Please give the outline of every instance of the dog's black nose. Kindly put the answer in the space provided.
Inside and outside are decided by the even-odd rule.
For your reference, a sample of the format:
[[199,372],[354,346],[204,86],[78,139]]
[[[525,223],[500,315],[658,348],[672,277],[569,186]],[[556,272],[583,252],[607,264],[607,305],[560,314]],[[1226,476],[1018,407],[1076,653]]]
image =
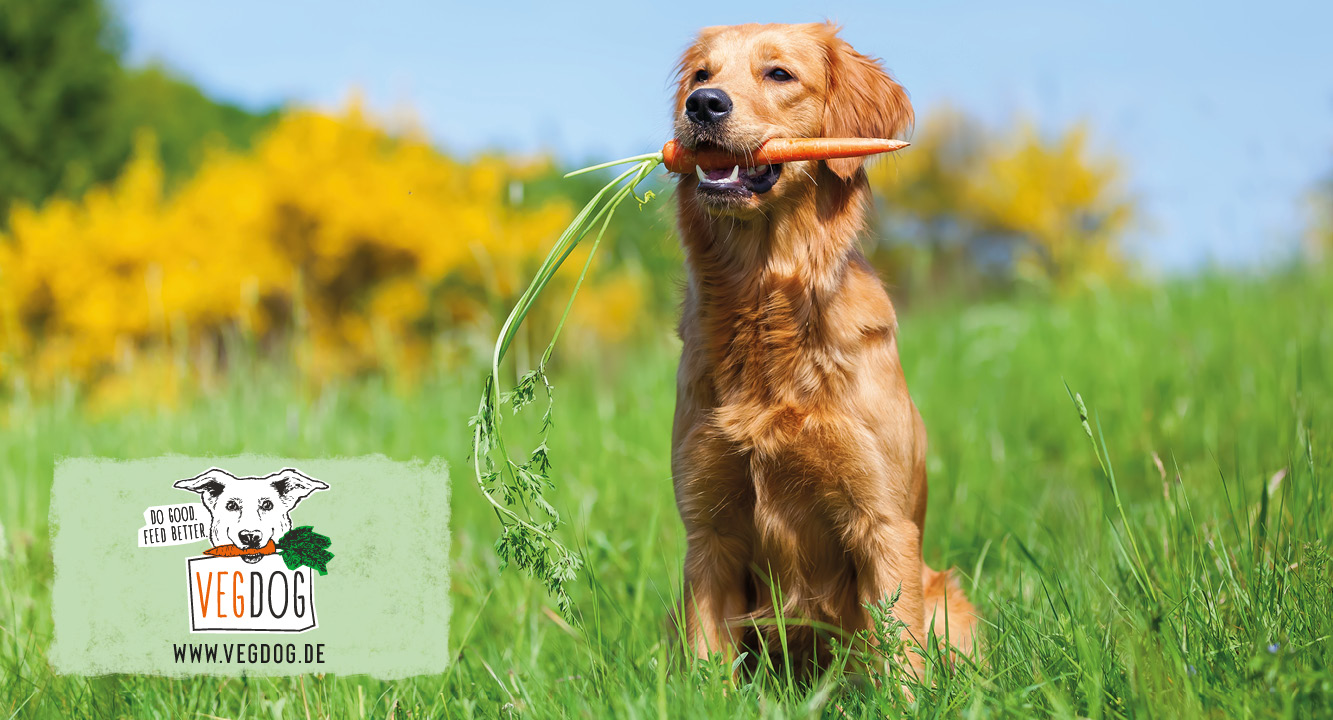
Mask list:
[[733,105],[731,100],[725,92],[716,88],[703,88],[693,92],[687,99],[685,105],[685,113],[688,119],[694,123],[701,125],[709,125],[719,123],[728,116],[732,109]]
[[257,548],[260,544],[260,532],[244,531],[238,531],[237,535],[243,547],[250,548]]

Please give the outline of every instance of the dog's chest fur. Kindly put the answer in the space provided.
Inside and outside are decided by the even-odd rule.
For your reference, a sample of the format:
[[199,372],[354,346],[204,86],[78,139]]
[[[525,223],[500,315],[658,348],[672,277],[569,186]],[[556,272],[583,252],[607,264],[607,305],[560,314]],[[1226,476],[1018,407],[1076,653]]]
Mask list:
[[718,237],[695,238],[690,250],[691,276],[681,326],[688,377],[684,378],[703,407],[711,408],[711,424],[740,450],[769,454],[797,440],[807,425],[850,422],[844,411],[856,406],[862,373],[876,366],[872,356],[887,349],[893,350],[895,322],[891,304],[861,254],[846,243],[828,242],[821,249],[818,238],[795,238],[783,249],[768,238],[733,237],[726,240],[738,244],[736,249],[721,248]]
[[712,517],[712,521],[753,538],[753,563],[796,581],[791,599],[800,600],[807,614],[824,620],[838,617],[855,608],[839,511],[875,473],[866,450],[879,442],[871,427],[880,410],[867,404],[887,397],[880,383],[894,377],[885,363],[896,362],[893,307],[858,251],[845,246],[828,258],[813,258],[801,247],[795,260],[789,255],[763,255],[748,272],[704,263],[718,259],[715,253],[691,253],[691,277],[681,327],[684,349],[682,382],[701,410],[687,443],[689,476],[702,479],[679,496],[683,513]]
[[846,546],[841,538],[845,509],[857,497],[884,492],[885,463],[903,464],[912,451],[913,438],[891,432],[892,418],[914,415],[897,357],[896,317],[884,287],[854,242],[862,222],[861,203],[851,196],[831,210],[814,202],[798,205],[802,210],[745,225],[710,219],[690,210],[687,191],[682,193],[681,229],[690,275],[680,324],[683,352],[678,383],[677,442],[678,504],[687,521],[715,525],[754,539],[755,561],[801,578],[806,588],[843,583]]

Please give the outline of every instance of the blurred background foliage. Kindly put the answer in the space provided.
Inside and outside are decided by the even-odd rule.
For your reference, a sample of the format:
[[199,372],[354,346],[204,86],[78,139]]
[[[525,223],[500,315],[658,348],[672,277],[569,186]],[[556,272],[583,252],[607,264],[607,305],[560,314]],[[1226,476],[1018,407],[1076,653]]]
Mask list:
[[950,295],[1004,292],[1026,287],[1058,292],[1125,279],[1129,268],[1119,246],[1134,217],[1134,205],[1121,186],[1121,172],[1114,158],[1090,153],[1087,127],[1078,126],[1049,139],[1025,122],[1005,129],[988,129],[958,112],[946,110],[928,118],[914,135],[912,148],[872,167],[871,174],[880,208],[879,236],[873,250],[911,295],[945,289]]
[[[545,161],[490,157],[461,162],[444,156],[411,135],[389,136],[354,108],[337,117],[298,109],[286,113],[247,151],[211,149],[195,173],[170,192],[152,135],[144,132],[134,156],[112,183],[91,188],[79,201],[53,197],[39,209],[16,205],[0,256],[4,346],[38,387],[69,377],[96,384],[145,370],[154,377],[151,386],[170,395],[181,373],[224,369],[228,350],[241,345],[288,356],[316,381],[384,368],[408,379],[432,357],[481,343],[535,269],[551,240],[572,218],[572,204],[559,197],[523,203],[514,189],[526,178],[549,169]],[[608,337],[618,337],[636,312],[638,280],[625,280],[619,267],[606,267],[584,307],[603,307],[582,324]]]
[[1325,261],[1333,257],[1333,173],[1317,186],[1310,198],[1312,217],[1309,230],[1305,237],[1305,250],[1308,257],[1316,261]]
[[[280,107],[255,112],[216,101],[162,67],[125,67],[117,25],[100,0],[6,0],[0,7],[0,366],[5,388],[74,386],[98,406],[150,400],[172,403],[184,387],[205,387],[240,346],[298,365],[310,382],[380,371],[408,384],[429,363],[466,363],[486,351],[501,319],[562,228],[604,178],[562,179],[565,168],[548,157],[449,157],[411,127],[370,118],[354,101],[339,113]],[[1046,134],[1021,121],[1010,127],[991,128],[948,110],[923,119],[911,149],[870,166],[878,207],[865,244],[900,303],[969,300],[1016,293],[1063,294],[1137,278],[1120,245],[1138,217],[1114,155],[1091,150],[1087,126]],[[570,353],[586,352],[670,327],[683,271],[674,232],[669,183],[657,180],[657,201],[621,213],[575,309]],[[521,370],[542,345],[563,303],[552,301],[516,349]],[[1329,247],[1327,220],[1312,234],[1311,249]],[[566,283],[582,264],[577,257],[566,266]]]
[[243,147],[278,116],[276,110],[254,113],[208,98],[194,86],[161,67],[128,68],[122,64],[123,41],[118,27],[100,0],[6,0],[0,4],[0,169],[0,224],[15,201],[39,205],[53,196],[78,197],[92,186],[114,180],[129,159],[137,132],[148,129],[159,139],[162,162],[171,181],[189,175],[200,162],[208,142]]

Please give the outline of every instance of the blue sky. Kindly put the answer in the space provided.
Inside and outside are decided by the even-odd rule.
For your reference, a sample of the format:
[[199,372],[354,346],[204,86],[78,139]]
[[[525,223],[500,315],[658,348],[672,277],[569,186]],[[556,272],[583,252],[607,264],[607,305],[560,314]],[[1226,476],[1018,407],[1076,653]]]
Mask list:
[[667,102],[670,67],[697,27],[715,24],[835,20],[858,50],[882,57],[911,94],[920,118],[947,104],[997,125],[1025,117],[1054,132],[1080,120],[1090,122],[1096,147],[1124,157],[1128,184],[1145,213],[1130,247],[1148,268],[1167,272],[1216,263],[1233,266],[1267,264],[1290,256],[1308,219],[1306,195],[1315,182],[1333,173],[1333,3],[1119,2],[920,3],[792,2],[741,3],[625,0],[615,3],[420,2],[317,0],[186,2],[179,0],[117,0],[133,61],[161,60],[216,96],[255,107],[287,101],[336,109],[357,89],[371,108],[389,114],[408,108],[445,150],[466,153],[484,149],[549,150],[568,160],[607,159],[658,148],[669,133]]

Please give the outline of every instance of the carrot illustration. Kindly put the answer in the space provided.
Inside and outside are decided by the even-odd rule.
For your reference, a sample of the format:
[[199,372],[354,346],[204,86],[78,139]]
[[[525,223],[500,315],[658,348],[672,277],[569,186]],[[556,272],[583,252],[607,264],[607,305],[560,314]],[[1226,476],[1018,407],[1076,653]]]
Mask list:
[[240,548],[235,545],[222,545],[213,547],[204,551],[205,555],[220,557],[235,557],[247,555],[267,555],[276,553],[277,549],[276,544],[271,539],[266,546],[259,548]]
[[806,160],[825,160],[863,156],[895,151],[911,144],[902,140],[872,138],[773,138],[752,153],[741,156],[715,149],[696,151],[684,147],[675,140],[667,141],[662,150],[663,163],[670,172],[686,174],[694,172],[696,166],[706,170],[726,169],[735,166],[753,166],[761,164],[774,164]]
[[216,557],[235,557],[251,555],[268,555],[279,554],[290,571],[302,566],[312,567],[322,575],[327,574],[327,563],[335,557],[328,549],[332,542],[328,537],[315,532],[311,526],[300,526],[289,531],[275,543],[272,539],[262,548],[240,548],[232,544],[216,546],[203,551],[204,555]]

